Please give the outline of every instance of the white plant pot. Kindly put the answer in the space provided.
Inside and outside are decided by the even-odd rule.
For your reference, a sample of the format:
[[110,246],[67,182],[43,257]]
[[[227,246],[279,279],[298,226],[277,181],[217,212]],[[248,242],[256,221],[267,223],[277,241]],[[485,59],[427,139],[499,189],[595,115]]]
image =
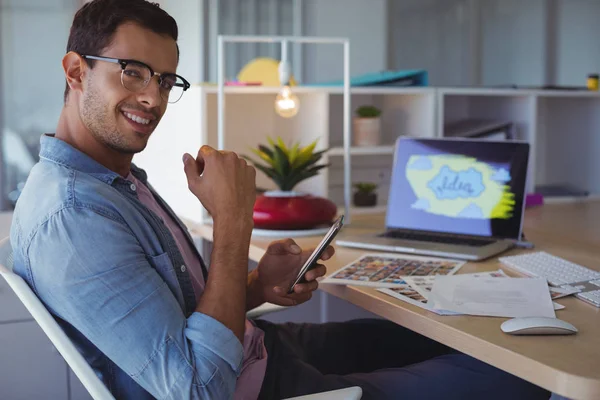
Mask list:
[[381,120],[379,116],[375,118],[354,118],[353,123],[353,141],[355,146],[377,146],[380,144],[381,130]]
[[264,197],[286,197],[284,198],[295,197],[306,196],[307,194],[301,192],[293,191],[292,191],[271,190],[263,193]]

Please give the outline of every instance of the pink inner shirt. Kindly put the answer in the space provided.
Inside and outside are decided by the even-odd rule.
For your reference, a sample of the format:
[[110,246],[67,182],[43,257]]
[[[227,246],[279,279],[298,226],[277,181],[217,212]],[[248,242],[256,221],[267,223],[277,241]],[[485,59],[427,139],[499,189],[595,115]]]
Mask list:
[[[264,343],[264,332],[250,321],[246,319],[243,345],[244,355],[240,376],[238,377],[234,399],[256,399],[259,394],[265,374],[267,362],[267,353]],[[136,185],[138,198],[144,205],[158,216],[163,221],[174,238],[181,253],[191,278],[197,302],[198,302],[203,292],[205,283],[201,268],[200,260],[196,256],[185,235],[179,226],[157,202],[148,188],[130,173],[126,179]]]

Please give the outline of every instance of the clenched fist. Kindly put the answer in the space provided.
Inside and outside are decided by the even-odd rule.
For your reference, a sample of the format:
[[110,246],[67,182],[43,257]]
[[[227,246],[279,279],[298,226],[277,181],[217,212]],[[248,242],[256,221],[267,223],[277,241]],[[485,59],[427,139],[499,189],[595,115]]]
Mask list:
[[215,224],[239,224],[252,226],[253,209],[256,197],[256,172],[254,167],[250,166],[234,152],[216,150],[209,146],[205,145],[200,148],[195,159],[187,153],[183,156],[184,167],[189,189],[200,201],[212,216]]

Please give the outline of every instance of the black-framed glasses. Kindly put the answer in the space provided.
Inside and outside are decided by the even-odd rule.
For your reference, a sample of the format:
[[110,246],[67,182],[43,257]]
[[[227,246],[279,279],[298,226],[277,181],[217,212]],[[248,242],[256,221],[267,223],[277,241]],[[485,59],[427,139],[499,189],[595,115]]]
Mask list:
[[89,59],[109,62],[121,65],[121,82],[124,88],[132,92],[137,92],[144,89],[149,83],[153,76],[157,76],[160,89],[160,93],[162,98],[170,103],[176,103],[182,96],[184,91],[190,88],[190,83],[185,79],[179,75],[172,73],[156,73],[151,67],[144,63],[136,60],[87,55],[81,55],[84,59]]

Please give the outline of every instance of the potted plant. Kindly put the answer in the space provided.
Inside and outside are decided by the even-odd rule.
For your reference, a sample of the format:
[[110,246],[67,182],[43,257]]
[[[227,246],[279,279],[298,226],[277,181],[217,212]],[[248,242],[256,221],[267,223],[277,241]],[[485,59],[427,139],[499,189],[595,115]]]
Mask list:
[[380,144],[381,128],[381,110],[375,106],[369,105],[359,106],[355,111],[356,115],[353,121],[353,133],[354,145],[359,146],[376,146]]
[[377,189],[377,185],[374,183],[362,182],[360,183],[356,183],[354,186],[356,190],[353,198],[355,206],[360,207],[366,207],[375,206],[377,203],[377,194],[375,190]]
[[328,164],[318,164],[326,150],[315,151],[317,140],[303,147],[297,142],[288,147],[280,137],[276,140],[267,137],[268,145],[259,145],[251,151],[261,159],[257,161],[247,156],[243,156],[277,185],[279,191],[267,191],[258,196],[254,208],[254,224],[256,228],[265,229],[310,229],[317,226],[331,223],[337,213],[337,206],[328,199],[304,193],[297,192],[293,190],[299,183],[318,174],[320,170],[328,166]]

